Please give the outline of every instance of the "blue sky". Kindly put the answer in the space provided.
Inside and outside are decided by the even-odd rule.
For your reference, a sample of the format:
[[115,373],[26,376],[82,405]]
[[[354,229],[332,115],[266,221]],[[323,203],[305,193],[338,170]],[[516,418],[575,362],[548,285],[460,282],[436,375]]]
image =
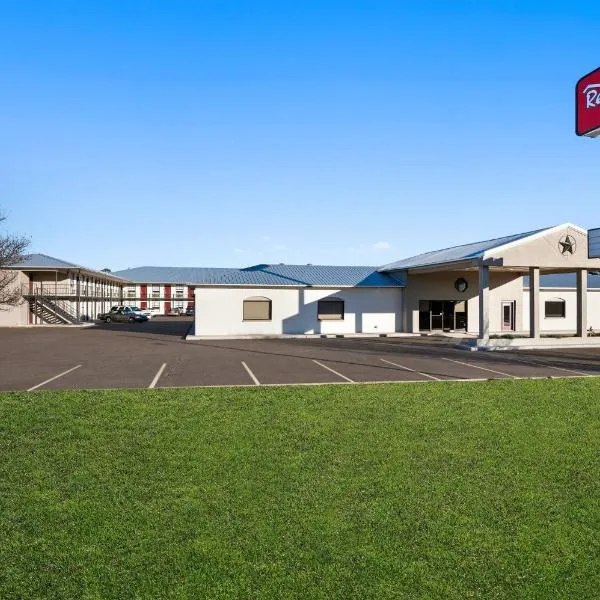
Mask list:
[[313,1],[293,2],[171,1],[36,2],[0,2],[0,206],[8,217],[4,227],[32,237],[32,249],[92,267],[117,269],[143,265],[204,266],[244,266],[261,262],[377,265],[425,251],[570,221],[586,227],[600,226],[598,179],[600,140],[577,138],[574,133],[574,84],[580,76],[600,65],[597,36],[600,8],[592,2],[391,2]]

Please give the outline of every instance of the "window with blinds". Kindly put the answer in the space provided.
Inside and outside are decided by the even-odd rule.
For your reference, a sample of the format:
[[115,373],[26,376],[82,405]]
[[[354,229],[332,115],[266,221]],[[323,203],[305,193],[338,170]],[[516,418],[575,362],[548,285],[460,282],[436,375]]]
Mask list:
[[270,321],[272,313],[272,304],[270,299],[262,297],[251,297],[253,298],[248,298],[243,301],[243,321]]
[[318,301],[317,311],[319,320],[344,320],[344,301],[339,299],[332,298]]

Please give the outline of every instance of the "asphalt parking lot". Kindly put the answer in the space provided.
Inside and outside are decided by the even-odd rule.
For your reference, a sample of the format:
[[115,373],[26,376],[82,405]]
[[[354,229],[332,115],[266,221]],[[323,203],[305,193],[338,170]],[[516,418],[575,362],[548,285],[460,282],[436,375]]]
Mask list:
[[42,389],[93,389],[206,386],[434,381],[595,376],[600,375],[600,352],[594,349],[511,352],[467,352],[454,348],[454,341],[447,338],[426,337],[406,338],[339,338],[185,341],[184,337],[192,323],[192,319],[164,317],[141,324],[102,324],[87,328],[52,328],[0,329],[0,391],[20,391]]

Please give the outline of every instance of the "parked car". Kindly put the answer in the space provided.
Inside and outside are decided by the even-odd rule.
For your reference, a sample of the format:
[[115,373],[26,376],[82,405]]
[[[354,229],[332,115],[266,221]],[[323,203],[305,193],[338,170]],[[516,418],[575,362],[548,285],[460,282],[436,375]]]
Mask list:
[[148,321],[148,317],[142,313],[134,311],[131,307],[125,306],[112,307],[108,313],[102,313],[98,315],[99,319],[107,323],[113,322],[144,322]]
[[171,309],[167,314],[167,316],[183,316],[184,314],[184,310],[181,308],[173,308],[175,309]]
[[186,316],[195,316],[195,307],[193,306],[188,306],[185,312]]
[[151,319],[153,315],[152,311],[149,309],[142,309],[136,306],[131,306],[133,307],[130,307],[134,312],[139,313],[145,315],[149,319]]

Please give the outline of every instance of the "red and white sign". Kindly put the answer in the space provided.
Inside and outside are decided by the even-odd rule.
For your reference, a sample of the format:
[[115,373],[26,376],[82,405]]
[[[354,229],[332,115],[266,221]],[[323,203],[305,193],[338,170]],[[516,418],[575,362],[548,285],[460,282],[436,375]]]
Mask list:
[[576,84],[576,134],[580,136],[597,137],[600,133],[600,67],[582,77]]

